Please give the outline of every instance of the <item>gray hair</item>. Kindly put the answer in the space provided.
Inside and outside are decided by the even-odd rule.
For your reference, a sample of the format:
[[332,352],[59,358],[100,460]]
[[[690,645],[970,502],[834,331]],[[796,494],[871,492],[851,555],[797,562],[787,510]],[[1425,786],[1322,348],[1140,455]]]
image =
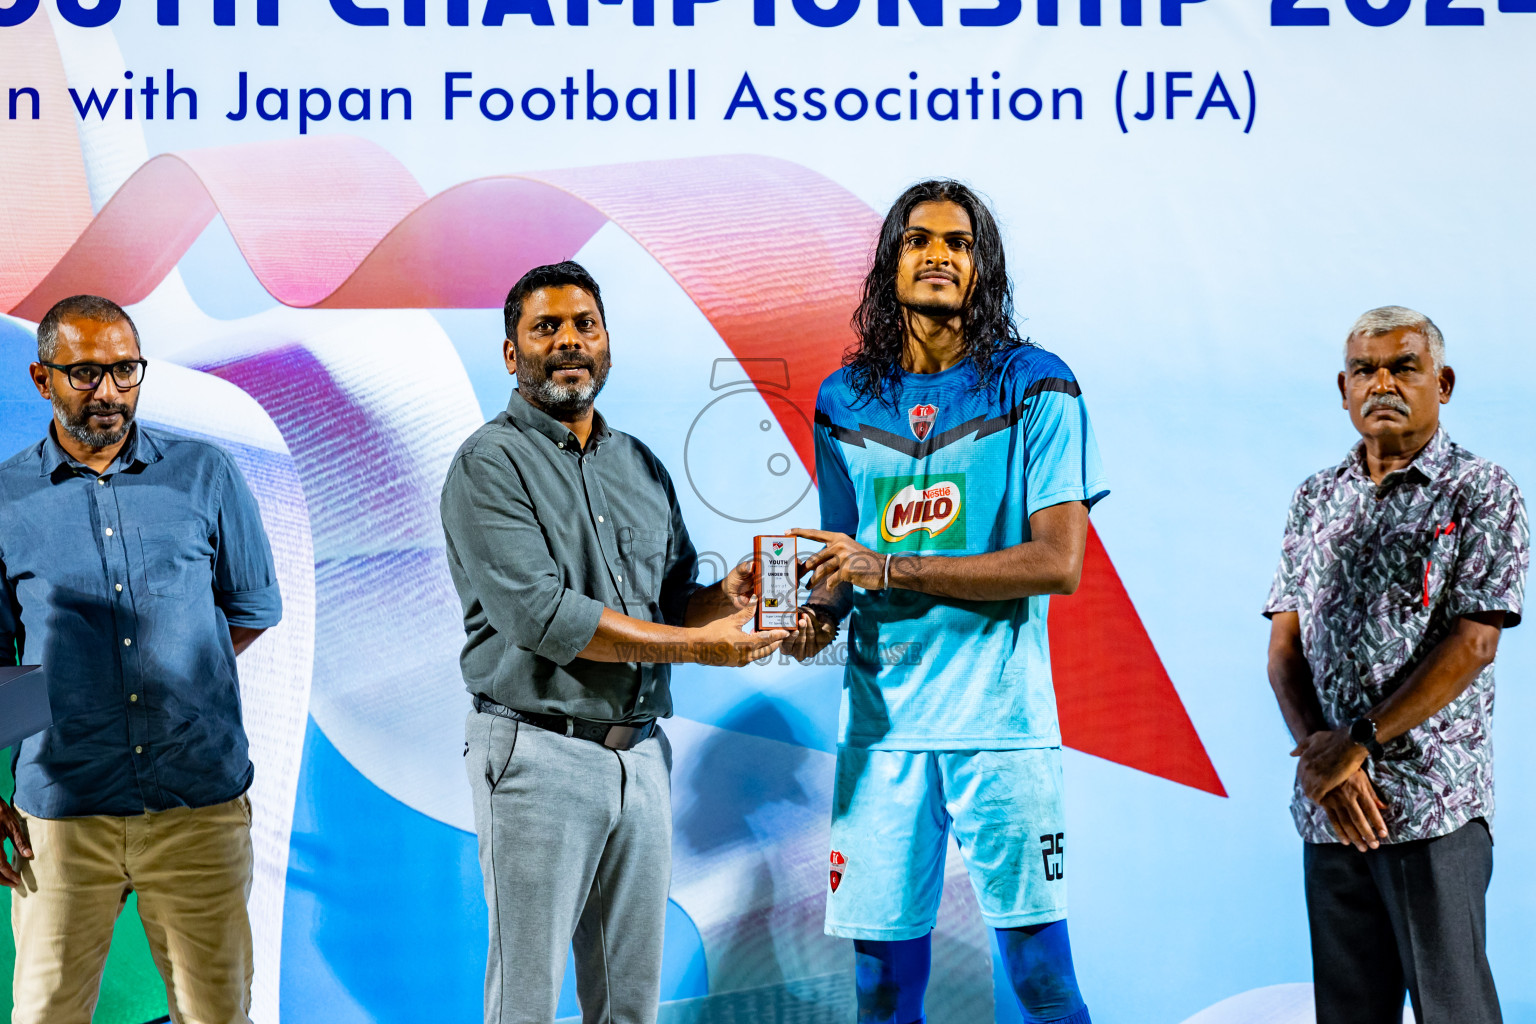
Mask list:
[[1346,360],[1348,339],[1356,336],[1375,337],[1400,329],[1406,328],[1422,335],[1426,340],[1432,360],[1434,370],[1437,374],[1445,365],[1444,339],[1438,327],[1425,315],[1409,308],[1400,306],[1384,306],[1370,310],[1359,317],[1352,327],[1346,339]]
[[126,321],[132,331],[136,345],[140,344],[139,333],[131,318],[120,306],[108,299],[96,295],[82,294],[63,299],[50,308],[40,322],[37,331],[38,359],[42,362],[52,361],[56,356],[59,326],[64,319],[85,319],[104,324],[109,324]]

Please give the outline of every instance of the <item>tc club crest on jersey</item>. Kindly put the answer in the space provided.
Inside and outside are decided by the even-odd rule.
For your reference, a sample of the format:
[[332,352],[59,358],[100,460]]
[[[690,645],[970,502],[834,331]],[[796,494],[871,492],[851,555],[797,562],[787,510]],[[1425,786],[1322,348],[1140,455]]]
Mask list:
[[937,406],[920,403],[911,408],[908,415],[910,428],[917,441],[923,441],[931,432],[938,413]]
[[833,892],[837,891],[846,869],[846,860],[840,852],[833,850],[830,855],[830,872],[829,877],[830,887]]

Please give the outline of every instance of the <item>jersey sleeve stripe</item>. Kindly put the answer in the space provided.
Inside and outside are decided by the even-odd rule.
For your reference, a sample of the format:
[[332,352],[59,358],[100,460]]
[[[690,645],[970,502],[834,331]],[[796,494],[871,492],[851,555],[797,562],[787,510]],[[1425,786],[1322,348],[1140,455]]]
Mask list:
[[1047,377],[1035,381],[1028,386],[1021,397],[1021,402],[1044,392],[1061,392],[1066,394],[1070,397],[1081,397],[1081,389],[1076,381],[1057,377]]
[[818,425],[824,427],[835,440],[857,447],[864,447],[864,438],[860,431],[844,427],[834,423],[825,411],[817,409],[814,414],[814,422]]

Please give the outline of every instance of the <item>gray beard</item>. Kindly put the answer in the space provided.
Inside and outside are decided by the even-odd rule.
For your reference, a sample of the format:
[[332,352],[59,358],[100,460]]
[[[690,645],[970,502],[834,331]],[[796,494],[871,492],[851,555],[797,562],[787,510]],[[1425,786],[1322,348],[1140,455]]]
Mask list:
[[101,411],[100,404],[93,410],[90,404],[83,408],[77,418],[71,415],[55,395],[52,402],[57,422],[62,423],[67,433],[77,441],[88,448],[99,450],[118,443],[125,437],[132,425],[135,411],[122,403],[112,403],[110,407],[112,411],[120,412],[124,419],[118,430],[101,432],[91,430],[87,424],[88,418],[92,411]]
[[518,384],[523,397],[556,418],[570,418],[581,415],[591,408],[606,382],[608,367],[602,365],[593,369],[586,384],[562,385],[555,382],[547,375],[536,378],[531,368],[525,370],[526,364],[520,360],[518,364]]

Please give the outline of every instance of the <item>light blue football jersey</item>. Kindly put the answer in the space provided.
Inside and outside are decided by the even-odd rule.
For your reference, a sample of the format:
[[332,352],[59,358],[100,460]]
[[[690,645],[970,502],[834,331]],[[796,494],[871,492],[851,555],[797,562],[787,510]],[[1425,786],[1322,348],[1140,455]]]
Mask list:
[[[995,551],[1030,540],[1029,515],[1068,500],[1094,503],[1108,493],[1091,424],[1074,376],[1062,360],[1037,346],[1022,346],[996,356],[998,373],[987,392],[976,391],[977,374],[970,358],[936,374],[903,374],[896,404],[855,401],[844,369],[827,378],[819,390],[815,415],[816,466],[823,529],[849,534],[875,552],[918,552],[938,556],[967,556]],[[846,635],[848,650],[840,722],[841,744],[882,749],[1014,749],[1060,745],[1047,635],[1048,596],[984,602],[942,598],[894,588],[887,591],[856,590]]]

